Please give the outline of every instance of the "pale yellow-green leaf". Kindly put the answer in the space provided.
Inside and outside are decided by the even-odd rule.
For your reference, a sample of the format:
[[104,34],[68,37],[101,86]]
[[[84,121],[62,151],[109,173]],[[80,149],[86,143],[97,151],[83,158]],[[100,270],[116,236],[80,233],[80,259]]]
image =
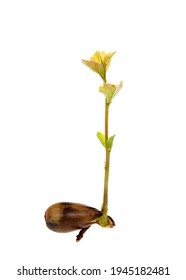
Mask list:
[[116,53],[114,52],[113,52],[106,54],[104,51],[102,52],[97,51],[91,58],[91,61],[95,61],[95,62],[103,65],[105,69],[106,70],[107,70],[110,64],[112,56]]
[[109,67],[111,62],[111,59],[116,52],[111,52],[113,53],[109,53],[105,58],[105,61],[106,69],[107,71]]
[[115,135],[114,135],[110,137],[109,138],[107,141],[107,146],[110,151],[111,151],[113,144],[113,140],[114,142]]
[[113,97],[116,96],[123,86],[123,82],[122,80],[118,86],[117,84]]
[[87,66],[93,71],[97,73],[103,78],[104,78],[104,68],[102,64],[98,64],[97,62],[93,61],[82,60],[82,63]]
[[105,147],[105,135],[100,132],[97,132],[97,136],[102,145]]
[[103,50],[103,52],[96,51],[92,57],[91,56],[90,60],[82,60],[82,63],[87,66],[92,70],[100,75],[104,82],[106,81],[106,72],[110,64],[112,56],[116,53],[114,52],[113,52],[106,54]]
[[110,84],[106,83],[102,86],[99,87],[99,91],[104,94],[107,99],[108,102],[112,102],[111,101],[121,89],[123,85],[123,84],[122,80],[119,85]]
[[102,59],[101,55],[99,51],[96,51],[92,57],[91,56],[91,61],[95,61],[97,63],[101,64],[102,63]]

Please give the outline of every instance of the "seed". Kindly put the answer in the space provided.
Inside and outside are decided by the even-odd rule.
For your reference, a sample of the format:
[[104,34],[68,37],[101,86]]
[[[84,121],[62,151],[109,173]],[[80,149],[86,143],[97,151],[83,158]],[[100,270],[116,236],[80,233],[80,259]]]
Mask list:
[[[47,227],[51,230],[57,232],[62,233],[66,233],[77,230],[80,230],[76,240],[77,241],[81,240],[83,238],[83,234],[87,231],[90,226],[96,223],[102,226],[103,226],[99,220],[100,219],[98,218],[103,216],[101,212],[95,208],[83,204],[66,202],[60,202],[62,203],[57,203],[52,205],[46,210],[45,215],[45,219]],[[108,222],[107,226],[112,228],[115,224],[112,218],[108,216]]]

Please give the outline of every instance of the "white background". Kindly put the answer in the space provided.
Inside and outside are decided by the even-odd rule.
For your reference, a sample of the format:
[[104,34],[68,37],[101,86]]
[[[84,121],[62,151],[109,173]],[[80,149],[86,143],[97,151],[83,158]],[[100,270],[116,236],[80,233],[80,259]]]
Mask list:
[[[138,1],[89,1],[85,0],[73,1],[22,1],[0,1],[0,72],[0,155],[1,173],[0,177],[1,249],[1,279],[29,279],[34,277],[17,276],[17,269],[23,266],[30,268],[37,266],[44,268],[69,268],[73,265],[78,268],[96,268],[107,269],[108,273],[96,279],[147,279],[147,276],[109,276],[111,266],[169,266],[171,276],[148,277],[152,279],[184,279],[185,259],[186,214],[185,199],[186,178],[185,174],[186,162],[186,78],[185,1],[146,0]],[[102,82],[99,76],[92,72],[81,63],[81,59],[88,59],[96,50],[117,51],[108,72],[108,82],[118,84],[120,80],[124,80],[124,87],[114,100],[110,108],[110,135],[116,134],[114,145],[111,155],[111,169],[109,187],[109,213],[117,223],[115,229],[103,229],[95,224],[85,235],[81,242],[75,243],[76,232],[65,234],[58,234],[47,229],[44,220],[44,213],[48,206],[58,201],[69,201],[83,203],[100,209],[102,202],[104,151],[95,135],[104,128],[104,96],[97,91]],[[93,277],[66,277],[62,279],[93,279]],[[51,277],[41,276],[37,279],[61,279],[61,277]]]

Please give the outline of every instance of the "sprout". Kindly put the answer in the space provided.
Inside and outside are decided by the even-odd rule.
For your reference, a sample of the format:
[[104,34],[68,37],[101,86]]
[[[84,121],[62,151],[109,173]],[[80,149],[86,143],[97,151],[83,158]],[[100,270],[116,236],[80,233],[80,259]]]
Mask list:
[[102,227],[106,227],[111,228],[116,225],[114,221],[108,214],[108,188],[110,165],[110,155],[114,141],[115,135],[109,136],[108,128],[109,126],[109,108],[112,100],[118,93],[121,89],[123,85],[122,81],[117,85],[107,83],[106,74],[111,62],[111,60],[115,52],[106,53],[97,51],[91,58],[90,60],[82,60],[82,63],[87,66],[93,71],[100,75],[103,81],[103,85],[99,87],[99,92],[103,93],[105,97],[105,123],[104,127],[105,129],[104,133],[100,132],[97,132],[97,136],[105,151],[104,181],[103,203],[100,211],[95,208],[82,204],[78,203],[62,202],[54,204],[47,209],[45,213],[45,219],[47,227],[52,230],[56,232],[63,232],[61,233],[69,232],[80,229],[78,236],[77,234],[76,242],[82,239],[84,233],[89,229],[91,225],[96,224],[100,225]]

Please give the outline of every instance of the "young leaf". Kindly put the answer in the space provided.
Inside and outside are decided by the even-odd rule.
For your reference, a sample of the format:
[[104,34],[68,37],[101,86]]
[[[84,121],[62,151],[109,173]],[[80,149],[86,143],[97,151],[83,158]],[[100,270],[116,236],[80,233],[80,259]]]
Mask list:
[[109,151],[111,151],[113,143],[115,136],[114,134],[113,136],[109,137],[108,141],[107,139],[107,144]]
[[104,85],[99,87],[99,91],[104,94],[108,102],[110,103],[111,101],[117,94],[121,89],[123,85],[123,84],[122,80],[119,85],[115,85],[106,83],[104,83]]
[[105,147],[105,135],[100,132],[97,132],[97,136],[103,146]]
[[82,63],[87,66],[93,71],[99,74],[105,83],[106,79],[106,72],[108,69],[109,68],[112,56],[116,53],[114,52],[106,53],[104,52],[96,51],[94,55],[89,59],[91,60],[83,60],[82,58]]
[[90,61],[86,60],[83,60],[82,58],[82,63],[87,66],[93,71],[99,74],[104,81],[105,77],[105,70],[102,64],[100,64],[95,61],[89,60]]

